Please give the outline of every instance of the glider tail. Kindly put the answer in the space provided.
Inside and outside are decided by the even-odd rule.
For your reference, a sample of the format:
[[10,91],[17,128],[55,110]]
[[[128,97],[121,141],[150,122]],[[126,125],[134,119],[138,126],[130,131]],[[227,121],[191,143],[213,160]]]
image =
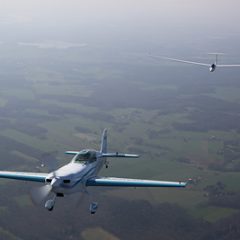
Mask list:
[[209,53],[207,54],[215,56],[215,65],[218,65],[219,60],[219,56],[225,55],[223,54],[225,53],[212,52],[214,53]]
[[103,153],[107,153],[107,129],[104,129],[103,134],[102,132],[101,145],[100,152]]

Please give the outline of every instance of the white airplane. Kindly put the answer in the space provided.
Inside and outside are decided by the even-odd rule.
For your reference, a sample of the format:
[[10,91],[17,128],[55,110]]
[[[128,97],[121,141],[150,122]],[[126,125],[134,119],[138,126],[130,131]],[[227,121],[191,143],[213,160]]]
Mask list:
[[152,56],[151,54],[151,57],[159,59],[165,59],[178,62],[189,64],[196,65],[205,66],[203,67],[208,67],[210,72],[214,72],[215,71],[217,67],[223,68],[230,67],[240,67],[240,64],[218,64],[218,56],[220,55],[224,55],[221,53],[208,53],[211,55],[215,55],[215,59],[214,63],[208,64],[209,63],[196,62],[192,61],[188,61],[180,59],[166,57],[156,56]]
[[[100,151],[86,149],[79,151],[67,151],[66,154],[74,155],[74,156],[70,163],[52,172],[48,173],[23,172],[5,171],[0,171],[0,178],[4,178],[45,183],[43,186],[33,189],[31,193],[32,199],[35,203],[39,204],[45,201],[45,208],[51,212],[54,208],[56,197],[62,197],[68,194],[79,192],[82,194],[87,194],[87,187],[95,186],[118,187],[184,187],[188,184],[185,182],[158,181],[150,180],[131,179],[123,178],[99,177],[98,173],[104,165],[108,167],[107,158],[136,158],[140,156],[135,154],[113,153],[107,153],[107,130],[105,129],[102,135],[101,146]],[[98,202],[91,202],[89,209],[93,215],[96,211],[98,207]]]

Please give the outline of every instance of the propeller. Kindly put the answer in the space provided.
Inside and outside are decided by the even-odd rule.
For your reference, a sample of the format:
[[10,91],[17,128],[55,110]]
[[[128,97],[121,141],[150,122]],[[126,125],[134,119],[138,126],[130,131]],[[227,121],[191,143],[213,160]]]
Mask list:
[[59,181],[59,177],[57,177],[55,172],[53,172],[53,177],[50,184],[46,184],[46,185],[40,187],[34,188],[31,191],[31,197],[32,201],[36,204],[39,204],[45,200],[49,195],[52,191],[53,187],[55,187],[59,186],[61,182]]
[[39,204],[48,197],[48,196],[51,192],[52,188],[52,185],[48,184],[49,185],[45,185],[37,188],[33,188],[31,192],[31,196],[32,200],[35,204]]

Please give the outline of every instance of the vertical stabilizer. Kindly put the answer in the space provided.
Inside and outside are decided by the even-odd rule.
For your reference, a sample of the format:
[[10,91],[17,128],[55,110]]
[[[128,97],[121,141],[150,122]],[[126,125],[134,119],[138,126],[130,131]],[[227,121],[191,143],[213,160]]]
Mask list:
[[103,153],[107,153],[107,129],[104,129],[103,133],[102,134],[101,143],[101,147],[100,152]]
[[211,52],[213,53],[207,53],[210,55],[214,55],[215,57],[215,63],[213,64],[218,65],[219,60],[219,56],[221,56],[225,54],[223,53]]

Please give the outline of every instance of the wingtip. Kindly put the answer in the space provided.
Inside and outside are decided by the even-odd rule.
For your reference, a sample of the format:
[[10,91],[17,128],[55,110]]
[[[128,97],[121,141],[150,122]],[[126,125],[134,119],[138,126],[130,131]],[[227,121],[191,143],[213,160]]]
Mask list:
[[191,178],[189,178],[186,182],[186,186],[191,185],[193,184],[194,180]]
[[181,187],[186,187],[190,185],[190,183],[191,185],[193,181],[190,177],[187,181],[179,181],[180,188]]

